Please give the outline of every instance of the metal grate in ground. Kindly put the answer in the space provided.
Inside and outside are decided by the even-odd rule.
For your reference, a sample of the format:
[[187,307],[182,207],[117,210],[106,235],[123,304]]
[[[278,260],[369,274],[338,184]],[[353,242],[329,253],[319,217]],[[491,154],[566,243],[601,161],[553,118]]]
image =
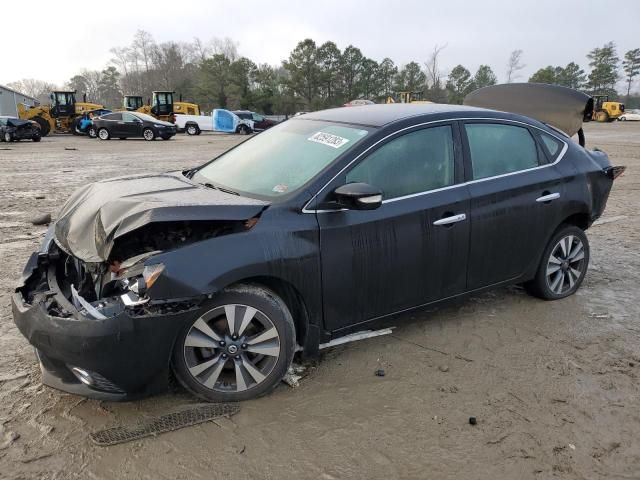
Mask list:
[[115,427],[91,433],[90,438],[94,443],[100,446],[109,446],[163,433],[209,421],[222,417],[227,417],[236,414],[240,409],[239,404],[210,404],[171,413],[147,420],[135,425]]

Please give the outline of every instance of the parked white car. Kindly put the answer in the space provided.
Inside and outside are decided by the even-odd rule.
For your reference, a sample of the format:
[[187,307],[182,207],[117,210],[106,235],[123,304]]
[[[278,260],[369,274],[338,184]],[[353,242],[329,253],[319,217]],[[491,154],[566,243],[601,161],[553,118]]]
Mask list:
[[632,110],[627,111],[618,118],[619,121],[640,121],[640,110],[636,109],[632,109]]
[[185,131],[189,135],[198,135],[204,131],[210,131],[230,133],[250,134],[253,130],[253,121],[240,118],[232,112],[224,109],[216,109],[209,115],[187,115],[179,114],[175,115],[175,123],[179,131]]

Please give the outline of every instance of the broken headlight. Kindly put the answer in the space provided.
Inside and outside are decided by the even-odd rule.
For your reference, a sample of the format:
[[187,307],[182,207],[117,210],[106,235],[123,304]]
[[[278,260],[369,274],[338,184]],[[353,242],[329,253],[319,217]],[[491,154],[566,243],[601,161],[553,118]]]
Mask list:
[[[122,281],[124,287],[128,290],[125,294],[121,295],[121,298],[126,305],[136,305],[146,303],[149,299],[146,295],[148,289],[150,289],[165,269],[164,264],[154,264],[152,265],[145,265],[140,273],[139,268],[132,267],[132,268],[123,272],[125,277]],[[133,275],[128,276],[129,272]]]

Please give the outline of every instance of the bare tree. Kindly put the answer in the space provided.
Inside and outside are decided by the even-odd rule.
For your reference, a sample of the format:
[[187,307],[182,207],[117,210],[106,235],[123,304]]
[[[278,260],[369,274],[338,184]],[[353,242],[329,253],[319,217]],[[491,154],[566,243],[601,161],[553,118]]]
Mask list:
[[151,34],[143,30],[138,30],[135,35],[132,47],[139,52],[145,67],[145,72],[148,73],[152,66],[152,57],[156,48],[155,42]]
[[517,72],[525,68],[526,65],[521,63],[523,51],[518,49],[511,52],[507,65],[507,76],[506,83],[510,83],[514,80],[520,76]]
[[49,96],[50,92],[57,89],[57,86],[48,82],[36,79],[23,79],[15,82],[8,83],[7,86],[36,99],[41,103],[49,103]]
[[439,56],[443,49],[446,48],[447,44],[440,46],[436,44],[428,60],[425,64],[425,68],[427,76],[427,83],[426,87],[430,88],[441,89],[441,79],[442,73],[440,70],[439,60]]
[[204,62],[212,53],[212,48],[206,45],[202,42],[200,38],[194,36],[193,46],[194,52],[200,62]]
[[233,62],[239,58],[238,49],[239,43],[235,41],[228,37],[222,39],[215,37],[210,41],[211,49],[213,54],[219,54],[223,55]]

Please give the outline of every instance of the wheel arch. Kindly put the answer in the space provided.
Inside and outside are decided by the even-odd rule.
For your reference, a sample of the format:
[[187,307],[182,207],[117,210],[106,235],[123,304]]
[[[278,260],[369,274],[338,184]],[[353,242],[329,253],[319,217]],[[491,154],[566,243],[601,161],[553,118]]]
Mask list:
[[269,289],[279,296],[286,305],[292,315],[296,332],[296,341],[306,351],[310,348],[315,348],[311,345],[307,345],[308,340],[313,340],[309,334],[311,323],[310,317],[306,303],[302,294],[293,284],[288,281],[274,276],[258,275],[235,281],[224,288],[227,288],[243,284],[248,284]]
[[589,214],[585,211],[581,212],[574,213],[568,216],[559,224],[557,228],[559,228],[564,224],[573,225],[585,231],[590,227],[592,222]]

